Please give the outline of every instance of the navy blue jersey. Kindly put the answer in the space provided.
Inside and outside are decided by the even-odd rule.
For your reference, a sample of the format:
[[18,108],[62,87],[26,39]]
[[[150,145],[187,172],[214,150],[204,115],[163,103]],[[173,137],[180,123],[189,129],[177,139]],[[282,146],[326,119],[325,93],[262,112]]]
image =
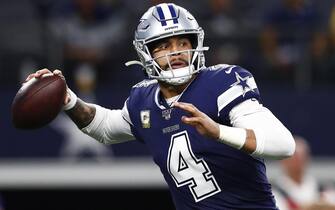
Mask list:
[[[158,83],[154,80],[146,80],[134,86],[127,101],[127,106],[132,124],[132,131],[135,137],[146,144],[152,155],[155,162],[160,168],[168,185],[177,209],[183,210],[192,209],[218,209],[222,210],[229,209],[276,209],[270,185],[266,176],[266,169],[262,159],[252,157],[244,152],[200,135],[195,128],[181,122],[181,117],[188,114],[185,111],[169,107],[160,92]],[[179,98],[180,102],[191,103],[218,123],[230,126],[229,112],[236,105],[248,99],[260,99],[259,93],[253,77],[248,71],[237,66],[217,65],[202,70]]]

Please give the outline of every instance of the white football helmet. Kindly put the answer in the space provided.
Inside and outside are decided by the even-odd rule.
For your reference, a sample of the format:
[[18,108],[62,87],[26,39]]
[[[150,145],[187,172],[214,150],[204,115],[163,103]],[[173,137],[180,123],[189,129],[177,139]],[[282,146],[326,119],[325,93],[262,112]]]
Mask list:
[[[166,82],[172,85],[180,85],[185,83],[191,79],[192,75],[198,72],[205,67],[204,51],[209,49],[207,47],[203,47],[204,33],[203,29],[198,24],[194,17],[185,9],[172,3],[163,3],[152,7],[143,15],[135,32],[135,37],[133,44],[141,61],[130,61],[126,63],[127,66],[137,64],[142,65],[150,79],[151,78]],[[149,51],[148,44],[162,39],[178,35],[189,35],[194,37],[193,49],[173,52],[161,57],[166,58],[170,68],[163,70],[157,63]],[[187,53],[188,55],[188,62],[189,66],[177,69],[172,69],[169,58],[172,54]]]

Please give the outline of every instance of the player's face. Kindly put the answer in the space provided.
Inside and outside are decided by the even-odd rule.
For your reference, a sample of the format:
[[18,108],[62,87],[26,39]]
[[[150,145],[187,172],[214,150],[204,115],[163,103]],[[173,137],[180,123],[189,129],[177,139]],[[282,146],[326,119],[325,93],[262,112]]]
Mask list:
[[[187,51],[188,50],[192,49],[192,45],[190,39],[186,37],[180,36],[173,36],[175,37],[170,37],[162,40],[154,45],[151,52],[152,52],[152,56],[162,69],[165,70],[170,69],[171,64],[172,69],[176,69],[185,67],[189,65],[189,61],[192,56],[191,52]],[[173,52],[178,52],[176,51],[186,51],[179,53],[175,53]],[[170,55],[166,56],[165,55],[170,53],[174,53]]]

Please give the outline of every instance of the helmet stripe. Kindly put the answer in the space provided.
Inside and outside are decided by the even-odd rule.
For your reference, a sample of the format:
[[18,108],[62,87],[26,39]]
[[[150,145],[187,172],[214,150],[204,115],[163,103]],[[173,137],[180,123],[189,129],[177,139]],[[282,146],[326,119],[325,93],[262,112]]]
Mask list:
[[166,26],[167,24],[165,20],[165,17],[161,7],[159,6],[156,7],[160,20],[162,26]]
[[177,24],[178,22],[178,20],[175,9],[174,9],[173,5],[168,5],[168,7],[170,11],[173,21],[174,24]]

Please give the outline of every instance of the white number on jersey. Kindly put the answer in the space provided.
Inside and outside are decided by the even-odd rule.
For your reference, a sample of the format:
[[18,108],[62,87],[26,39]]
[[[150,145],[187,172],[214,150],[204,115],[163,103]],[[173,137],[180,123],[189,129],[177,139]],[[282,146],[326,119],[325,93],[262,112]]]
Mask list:
[[221,191],[221,190],[217,183],[206,162],[202,159],[196,158],[191,148],[188,135],[186,131],[182,131],[182,132],[172,135],[171,140],[169,151],[167,164],[167,168],[170,174],[178,187],[188,185],[189,188],[196,202],[198,202],[215,194]]

